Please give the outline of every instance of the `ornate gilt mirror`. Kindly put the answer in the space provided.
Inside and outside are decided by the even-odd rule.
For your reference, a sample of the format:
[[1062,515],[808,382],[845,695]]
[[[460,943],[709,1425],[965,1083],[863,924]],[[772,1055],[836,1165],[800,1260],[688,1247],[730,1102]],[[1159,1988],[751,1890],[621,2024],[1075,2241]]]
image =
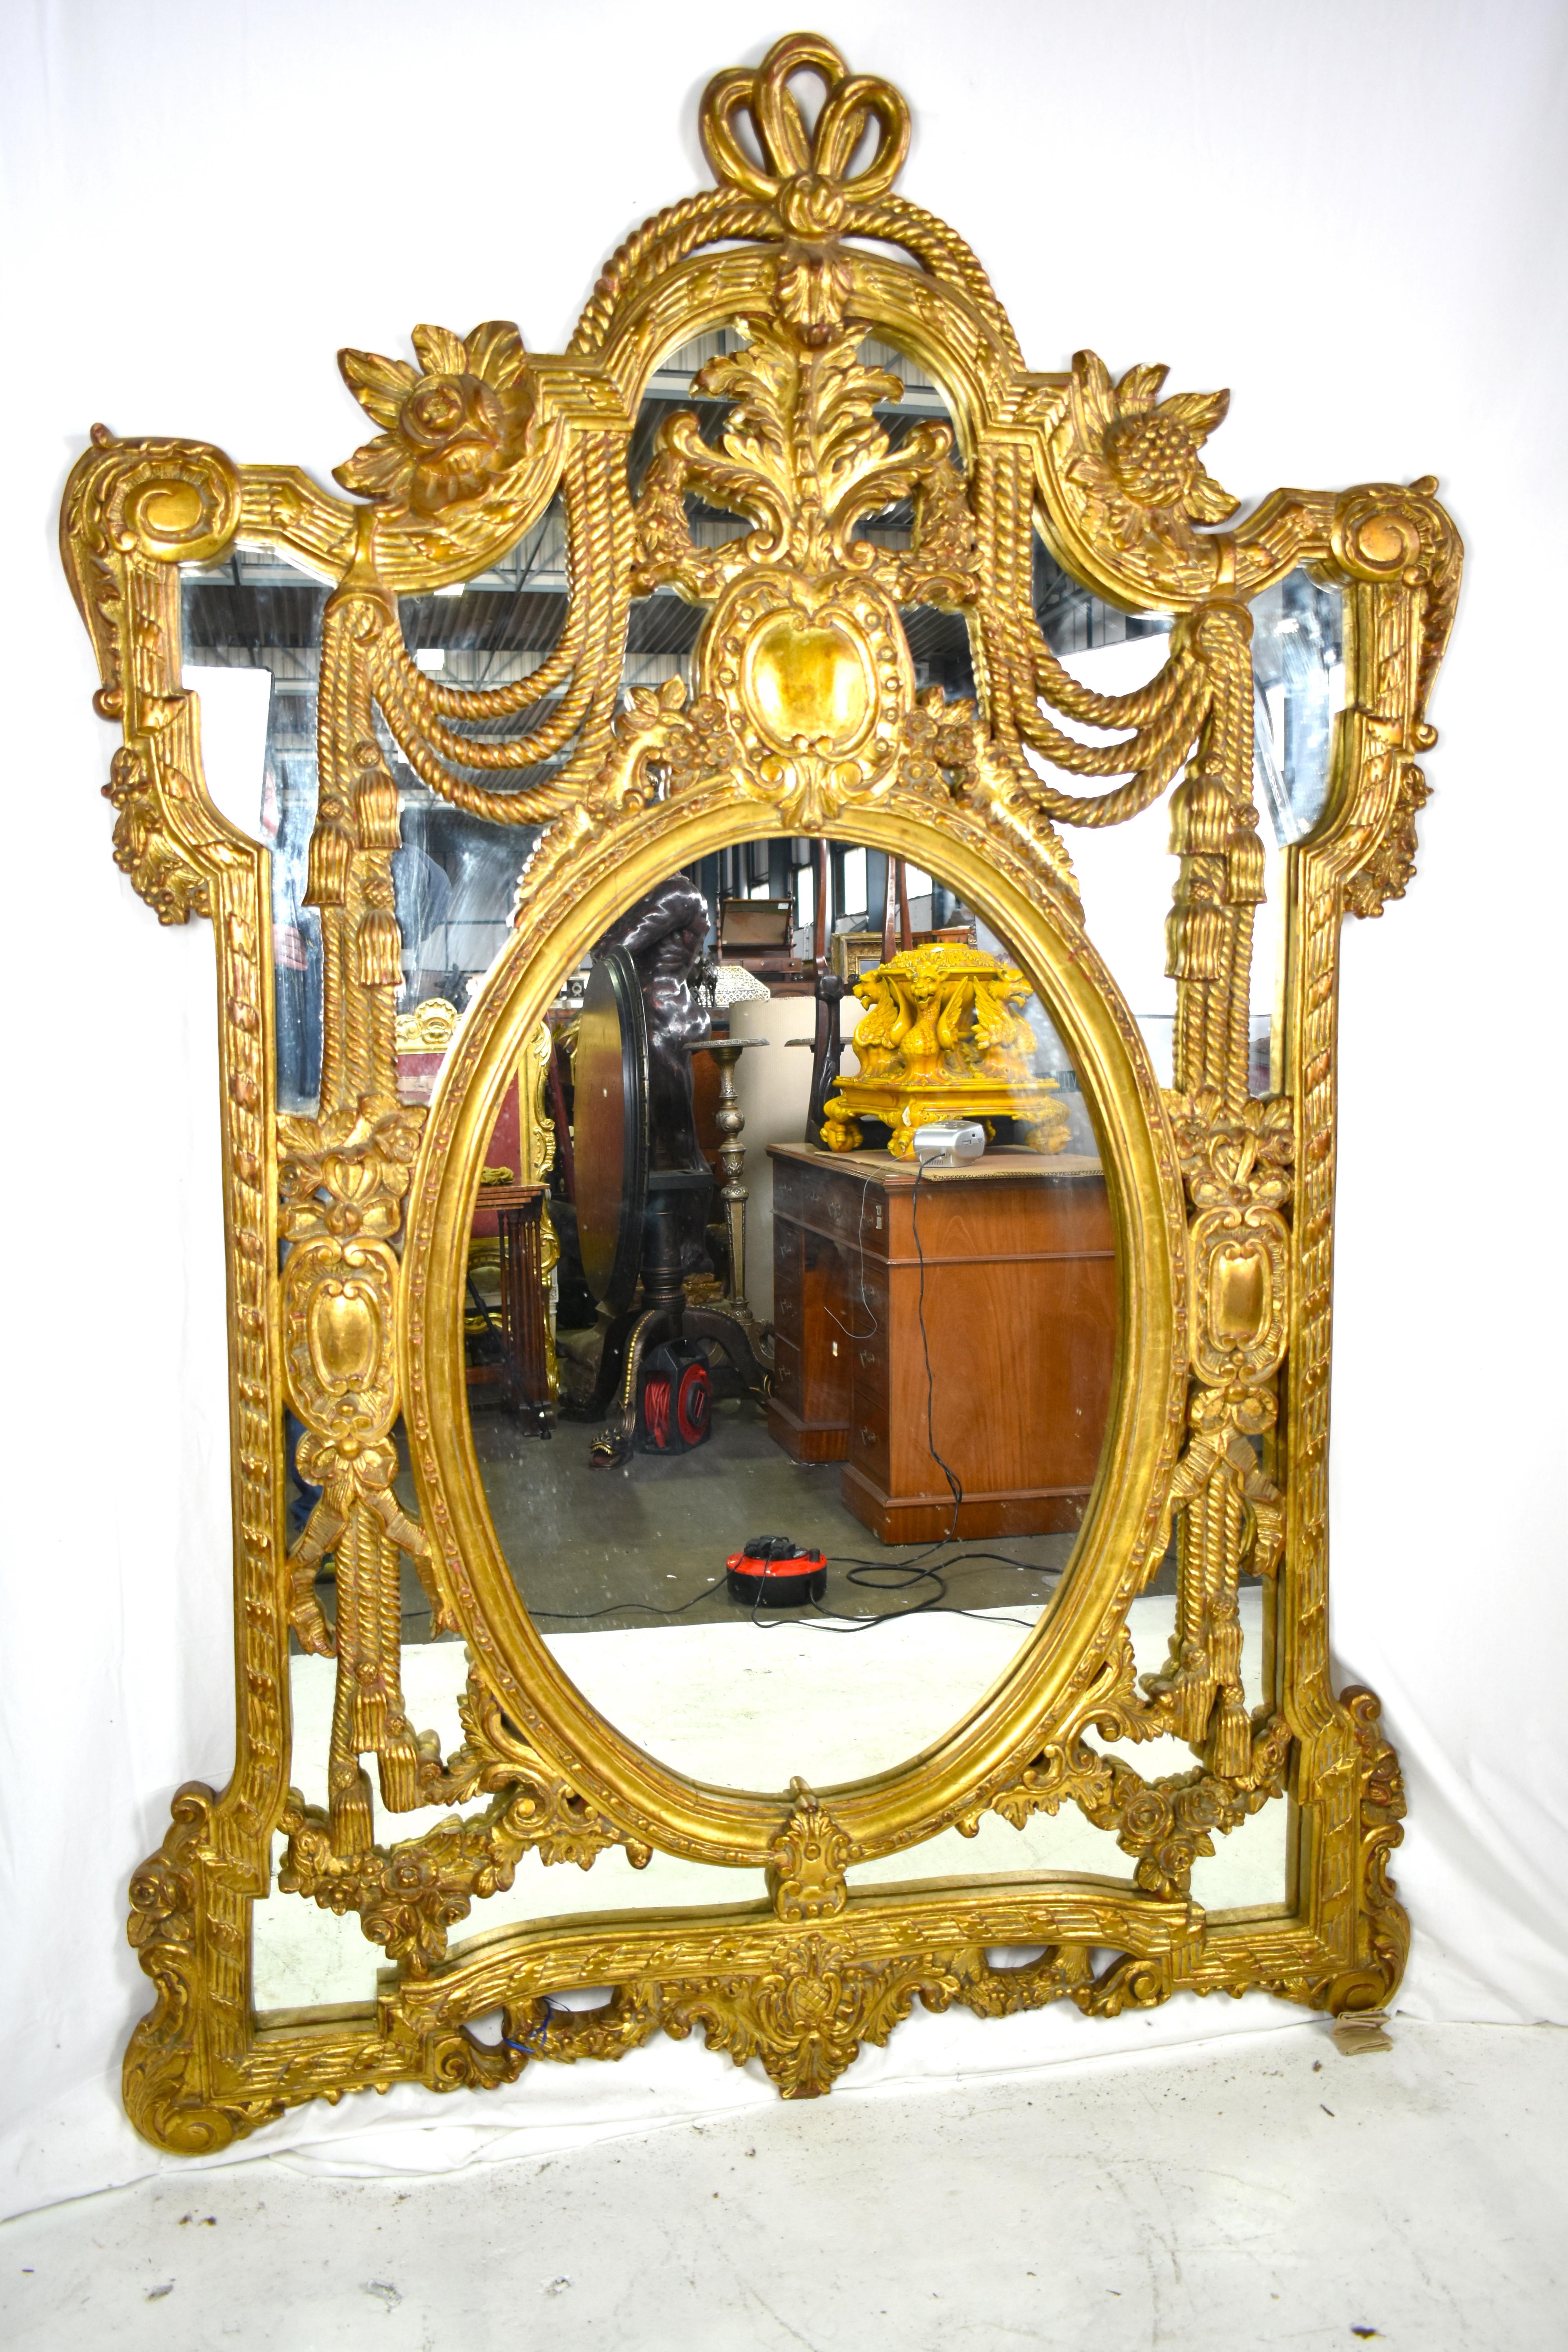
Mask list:
[[693,2029],[793,2096],[819,2093],[920,2003],[997,2016],[1066,1998],[1093,2016],[1190,1991],[1266,1990],[1331,2013],[1380,2010],[1398,1984],[1408,1933],[1385,1871],[1404,1802],[1373,1695],[1329,1679],[1327,1480],[1339,933],[1405,890],[1461,548],[1429,482],[1271,495],[1242,520],[1203,461],[1227,395],[1165,391],[1158,366],[1032,373],[974,254],[896,188],[910,134],[904,99],[805,34],[709,85],[700,131],[716,184],[651,219],[609,261],[563,356],[529,354],[513,325],[415,329],[413,362],[345,350],[342,373],[377,430],[323,488],[300,470],[97,429],[68,487],[61,543],[114,722],[115,858],[163,922],[210,918],[218,958],[233,1450],[238,1762],[223,1792],[189,1785],[132,1887],[132,1938],[157,1992],[125,2060],[130,2116],[161,2147],[207,2152],[306,2099],[407,2081],[474,2089]]

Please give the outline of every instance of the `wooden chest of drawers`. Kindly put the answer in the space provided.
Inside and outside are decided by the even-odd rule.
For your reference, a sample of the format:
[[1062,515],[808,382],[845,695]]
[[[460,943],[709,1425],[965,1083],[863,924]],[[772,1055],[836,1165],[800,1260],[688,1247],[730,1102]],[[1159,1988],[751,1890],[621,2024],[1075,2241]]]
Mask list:
[[938,1454],[962,1486],[956,1533],[966,1538],[1069,1530],[1078,1525],[1095,1474],[1112,1385],[1118,1276],[1107,1193],[1098,1161],[1008,1150],[989,1154],[972,1169],[928,1172],[921,1181],[881,1150],[833,1155],[796,1146],[773,1146],[775,1371],[768,1429],[796,1460],[843,1461],[843,1501],[885,1543],[940,1541],[953,1524],[953,1497]]

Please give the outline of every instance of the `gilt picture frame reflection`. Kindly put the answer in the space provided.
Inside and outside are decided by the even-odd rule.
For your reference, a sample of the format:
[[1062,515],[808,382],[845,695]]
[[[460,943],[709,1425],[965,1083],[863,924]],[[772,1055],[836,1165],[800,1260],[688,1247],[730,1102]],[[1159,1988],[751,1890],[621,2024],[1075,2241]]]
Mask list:
[[1206,467],[1227,394],[1166,390],[1160,367],[1031,369],[974,253],[900,191],[910,117],[900,94],[806,33],[710,83],[700,116],[713,186],[653,218],[609,261],[564,354],[531,354],[510,322],[414,330],[412,360],[347,348],[340,366],[374,430],[325,488],[298,468],[97,429],[67,488],[61,549],[100,667],[119,865],[163,922],[210,918],[217,961],[235,1497],[237,1769],[221,1791],[188,1783],[132,1888],[132,1937],[156,1993],[126,2053],[127,2111],[158,2146],[206,2154],[303,2099],[404,2082],[474,2089],[692,2030],[793,2097],[823,2092],[921,2004],[1000,2018],[1064,1998],[1092,2018],[1196,1991],[1265,1990],[1331,2012],[1376,2011],[1397,1988],[1409,1931],[1386,1872],[1405,1801],[1373,1694],[1331,1682],[1326,1557],[1340,934],[1411,880],[1429,694],[1455,609],[1462,551],[1431,480],[1270,495],[1246,514]]

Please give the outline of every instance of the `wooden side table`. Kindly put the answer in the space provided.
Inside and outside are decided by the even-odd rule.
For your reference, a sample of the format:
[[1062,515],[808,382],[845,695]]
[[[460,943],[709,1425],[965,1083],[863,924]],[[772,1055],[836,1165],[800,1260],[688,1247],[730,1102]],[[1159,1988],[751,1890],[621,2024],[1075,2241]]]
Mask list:
[[[956,1532],[965,1539],[1071,1530],[1079,1524],[1099,1460],[1113,1378],[1118,1296],[1113,1230],[1100,1163],[1091,1159],[1005,1149],[964,1168],[928,1172],[920,1181],[917,1249],[915,1173],[877,1150],[832,1155],[802,1147],[773,1146],[775,1360],[769,1433],[796,1460],[843,1462],[843,1501],[886,1544],[938,1542],[952,1526],[952,1496],[927,1438],[927,1346],[934,1444],[963,1489]],[[921,1328],[921,1250],[924,1255],[924,1343]]]

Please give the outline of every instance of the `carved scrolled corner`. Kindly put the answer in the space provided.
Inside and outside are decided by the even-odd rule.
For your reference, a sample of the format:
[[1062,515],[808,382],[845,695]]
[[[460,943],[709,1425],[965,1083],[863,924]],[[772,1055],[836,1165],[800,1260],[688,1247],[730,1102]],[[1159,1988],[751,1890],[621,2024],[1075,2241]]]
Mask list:
[[1411,1925],[1388,1871],[1389,1855],[1402,1841],[1406,1801],[1397,1754],[1382,1732],[1380,1699],[1365,1686],[1348,1685],[1333,1704],[1328,1719],[1303,1746],[1302,1798],[1318,1805],[1317,1891],[1312,1904],[1318,1951],[1290,1973],[1268,1977],[1265,1989],[1307,2007],[1339,2016],[1387,2009],[1396,1994],[1408,1959]]
[[214,561],[229,546],[240,523],[241,496],[239,472],[223,452],[209,445],[176,440],[120,440],[95,425],[90,446],[72,470],[61,506],[60,540],[63,565],[93,646],[101,681],[93,707],[125,730],[103,793],[116,812],[114,861],[164,925],[212,913],[211,877],[197,854],[205,831],[199,795],[180,765],[195,766],[179,664],[176,564]]
[[188,1782],[174,1796],[171,1827],[157,1853],[142,1864],[131,1881],[127,1937],[156,1993],[154,2007],[133,2029],[122,2066],[122,2093],[127,2114],[141,2137],[172,2154],[209,2157],[283,2113],[284,2102],[273,2096],[217,2095],[211,2079],[216,2042],[226,2025],[238,2048],[247,2025],[241,2001],[224,2001],[215,1979],[215,1951],[220,1942],[233,1947],[247,1929],[249,1904],[222,1884],[213,1841],[213,1816],[219,1800],[209,1787]]
[[1352,1728],[1357,1786],[1355,1867],[1358,1895],[1355,1909],[1357,1945],[1354,1966],[1339,1973],[1324,1990],[1321,2004],[1335,2014],[1384,2008],[1395,1995],[1408,1958],[1411,1926],[1388,1870],[1389,1856],[1402,1841],[1406,1796],[1397,1754],[1381,1730],[1381,1700],[1366,1686],[1349,1685],[1341,1693],[1341,1706]]
[[214,445],[175,438],[119,439],[100,425],[92,427],[91,443],[68,478],[61,513],[61,541],[66,569],[90,630],[94,620],[80,586],[74,551],[78,542],[96,559],[135,558],[160,563],[212,562],[226,551],[239,526],[242,508],[241,477],[231,459]]
[[1436,478],[1428,475],[1407,485],[1378,483],[1361,485],[1344,492],[1335,503],[1331,530],[1331,566],[1345,582],[1389,590],[1420,593],[1415,667],[1408,682],[1411,702],[1417,716],[1424,709],[1450,634],[1462,575],[1464,549],[1457,526],[1436,498]]
[[518,2079],[530,2061],[527,2052],[514,2044],[518,2026],[510,2011],[503,2011],[501,2036],[495,2043],[489,2043],[462,2025],[440,2027],[425,2032],[415,2046],[413,2071],[426,2088],[438,2093],[495,2089]]
[[1451,630],[1463,567],[1463,545],[1451,519],[1436,498],[1436,479],[1428,476],[1408,486],[1370,483],[1347,491],[1336,503],[1331,534],[1331,569],[1356,599],[1358,650],[1352,706],[1363,727],[1355,806],[1349,812],[1345,840],[1353,856],[1343,885],[1345,908],[1359,919],[1376,919],[1389,902],[1403,897],[1415,875],[1417,852],[1416,816],[1431,794],[1418,761],[1438,740],[1424,713]]
[[176,440],[118,440],[100,425],[68,478],[61,507],[59,530],[62,564],[93,646],[101,681],[93,704],[100,716],[125,723],[128,743],[142,731],[157,732],[184,698],[170,646],[133,607],[132,573],[150,571],[160,594],[166,584],[164,568],[184,562],[211,562],[226,551],[240,524],[241,497],[239,473],[224,453],[211,445]]
[[1156,1956],[1123,1955],[1084,1986],[1073,1990],[1070,1996],[1085,2016],[1116,2018],[1127,2008],[1144,2010],[1163,2004],[1176,1989],[1172,1956],[1168,1954]]

